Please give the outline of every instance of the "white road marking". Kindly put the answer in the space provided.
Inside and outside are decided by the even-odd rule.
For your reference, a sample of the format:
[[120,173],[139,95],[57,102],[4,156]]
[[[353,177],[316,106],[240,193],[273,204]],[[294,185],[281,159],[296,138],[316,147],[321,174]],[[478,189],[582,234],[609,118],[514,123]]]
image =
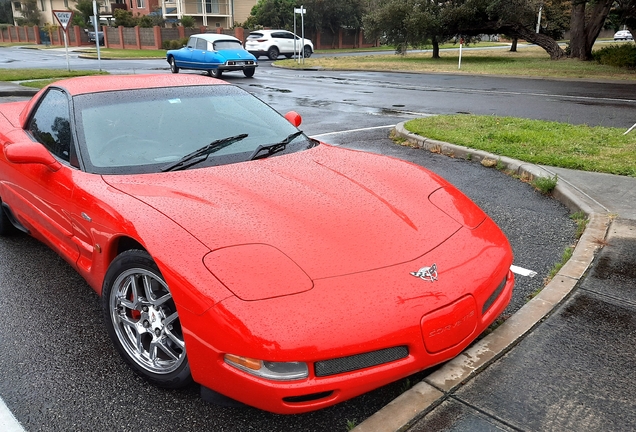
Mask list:
[[325,136],[340,134],[358,132],[377,129],[386,129],[395,127],[395,124],[393,125],[380,126],[372,127],[355,129],[340,131],[325,133],[316,135],[312,135],[312,138],[317,138]]
[[0,431],[7,432],[26,432],[15,418],[2,399],[0,397]]
[[537,275],[537,272],[520,267],[511,264],[510,269],[513,273],[523,276],[531,277],[532,278]]

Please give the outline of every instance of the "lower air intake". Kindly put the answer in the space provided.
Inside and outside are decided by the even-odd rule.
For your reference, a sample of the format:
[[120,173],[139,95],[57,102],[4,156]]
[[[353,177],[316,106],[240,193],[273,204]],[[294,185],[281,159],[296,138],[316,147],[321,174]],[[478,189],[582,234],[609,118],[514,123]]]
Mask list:
[[317,362],[315,364],[315,376],[320,377],[329,376],[371,367],[405,358],[409,355],[408,347],[404,346],[399,346],[371,352],[350,356]]

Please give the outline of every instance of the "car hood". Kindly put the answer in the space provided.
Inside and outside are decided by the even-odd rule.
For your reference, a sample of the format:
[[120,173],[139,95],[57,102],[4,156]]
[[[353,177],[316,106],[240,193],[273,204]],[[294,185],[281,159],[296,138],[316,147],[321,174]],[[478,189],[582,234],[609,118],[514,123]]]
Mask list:
[[[428,198],[432,192],[446,185],[445,181],[415,165],[387,157],[321,145],[312,149],[297,153],[230,165],[156,174],[104,176],[104,180],[113,187],[133,196],[166,215],[189,232],[212,250],[238,245],[259,244],[272,246],[294,261],[311,279],[316,279],[360,272],[410,261],[426,253],[451,236],[462,226],[431,203]],[[246,272],[259,262],[244,263]]]

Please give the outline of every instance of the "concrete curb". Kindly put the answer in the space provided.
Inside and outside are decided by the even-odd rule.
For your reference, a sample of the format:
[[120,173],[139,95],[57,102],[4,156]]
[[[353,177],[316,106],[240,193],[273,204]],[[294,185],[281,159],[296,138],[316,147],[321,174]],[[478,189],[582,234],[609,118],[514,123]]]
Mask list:
[[[454,391],[507,352],[567,298],[592,263],[596,252],[606,237],[611,218],[597,202],[559,180],[552,195],[572,211],[583,211],[589,218],[589,222],[570,259],[543,290],[491,333],[448,362],[353,429],[354,432],[393,432],[404,431],[439,405]],[[406,139],[415,146],[451,156],[480,161],[484,159],[494,159],[518,175],[531,179],[538,177],[552,177],[551,172],[539,166],[465,147],[425,138],[408,132],[404,127],[404,122],[395,127],[396,135]]]

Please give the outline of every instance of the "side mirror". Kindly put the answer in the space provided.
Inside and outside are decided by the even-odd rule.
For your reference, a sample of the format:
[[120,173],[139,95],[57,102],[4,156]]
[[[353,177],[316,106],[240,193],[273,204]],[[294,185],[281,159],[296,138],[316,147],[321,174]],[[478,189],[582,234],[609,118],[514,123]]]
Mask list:
[[6,145],[4,149],[5,157],[9,162],[17,164],[43,164],[53,171],[58,171],[61,167],[61,165],[41,143],[24,141]]
[[290,123],[296,127],[300,126],[302,122],[302,118],[298,113],[294,111],[287,112],[284,116]]

